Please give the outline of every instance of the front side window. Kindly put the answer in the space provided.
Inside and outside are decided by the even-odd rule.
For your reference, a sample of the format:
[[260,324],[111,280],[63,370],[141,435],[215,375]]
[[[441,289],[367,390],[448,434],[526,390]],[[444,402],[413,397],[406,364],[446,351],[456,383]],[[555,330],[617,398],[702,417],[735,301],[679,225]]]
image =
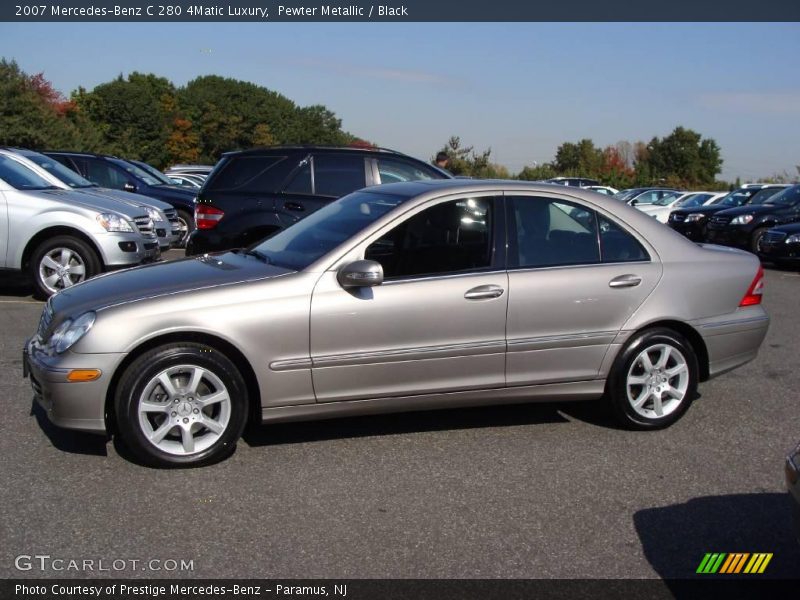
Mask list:
[[457,273],[486,269],[492,267],[494,198],[469,198],[439,203],[414,215],[370,245],[365,252],[365,258],[381,263],[386,279]]
[[103,187],[115,189],[123,189],[127,179],[118,171],[108,164],[103,161],[90,159],[86,161],[87,179]]
[[357,155],[317,154],[314,158],[314,193],[318,195],[340,197],[366,186],[365,163],[363,156]]

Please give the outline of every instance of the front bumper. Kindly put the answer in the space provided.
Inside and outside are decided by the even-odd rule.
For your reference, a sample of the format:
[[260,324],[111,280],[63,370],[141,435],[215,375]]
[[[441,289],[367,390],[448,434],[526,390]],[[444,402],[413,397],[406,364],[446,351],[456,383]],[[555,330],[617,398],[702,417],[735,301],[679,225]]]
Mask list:
[[103,256],[103,262],[106,267],[112,269],[137,265],[143,262],[148,262],[158,260],[161,252],[158,239],[154,237],[144,237],[138,233],[109,233],[95,237]]
[[688,222],[676,222],[669,219],[667,223],[669,227],[678,232],[690,240],[696,242],[700,242],[704,241],[704,236],[706,221],[705,219],[701,221]]
[[722,228],[715,229],[713,223],[709,223],[705,231],[705,241],[709,243],[727,246],[731,246],[749,250],[750,248],[750,237],[751,231],[745,227],[727,225]]
[[[35,337],[28,340],[23,349],[23,377],[29,378],[36,402],[45,410],[50,421],[55,425],[64,428],[101,434],[106,433],[105,412],[106,397],[112,374],[123,358],[124,354],[77,354],[68,351],[61,355],[50,355],[40,346]],[[100,369],[101,375],[97,380],[89,382],[70,382],[66,378],[73,369]]]

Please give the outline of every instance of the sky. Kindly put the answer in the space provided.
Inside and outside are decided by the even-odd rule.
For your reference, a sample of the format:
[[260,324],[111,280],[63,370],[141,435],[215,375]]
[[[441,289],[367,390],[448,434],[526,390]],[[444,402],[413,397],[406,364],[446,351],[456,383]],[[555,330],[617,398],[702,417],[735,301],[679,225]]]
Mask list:
[[112,23],[0,23],[0,58],[13,59],[29,74],[42,72],[66,96],[80,85],[87,89],[133,71],[155,73],[180,86],[201,75],[213,74],[250,81],[281,93],[300,105],[323,104],[337,115],[346,131],[375,143],[428,160],[454,135],[479,152],[491,147],[491,160],[517,172],[524,166],[551,161],[559,144],[589,138],[598,146],[664,137],[680,124],[717,141],[723,153],[722,179],[747,181],[786,172],[795,177],[800,160],[800,23]]

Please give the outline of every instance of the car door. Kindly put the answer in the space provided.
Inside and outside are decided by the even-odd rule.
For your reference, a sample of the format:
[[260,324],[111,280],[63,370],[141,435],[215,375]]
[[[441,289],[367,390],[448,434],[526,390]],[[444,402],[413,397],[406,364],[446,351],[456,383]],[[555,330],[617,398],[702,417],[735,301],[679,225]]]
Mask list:
[[288,226],[321,208],[336,199],[366,186],[367,182],[367,167],[364,157],[357,153],[334,153],[322,152],[308,155],[301,162],[284,187],[276,203],[276,209],[283,225]]
[[364,258],[382,263],[385,279],[382,285],[349,291],[338,284],[335,271],[327,271],[318,282],[312,296],[310,342],[314,388],[318,402],[416,395],[450,391],[504,387],[505,335],[508,278],[503,266],[503,218],[500,200],[490,195],[431,202],[361,244]]
[[607,351],[623,325],[655,287],[661,275],[662,267],[655,254],[644,242],[614,219],[574,200],[550,196],[511,195],[507,196],[509,288],[507,335],[508,347],[506,377],[508,386],[596,379]]

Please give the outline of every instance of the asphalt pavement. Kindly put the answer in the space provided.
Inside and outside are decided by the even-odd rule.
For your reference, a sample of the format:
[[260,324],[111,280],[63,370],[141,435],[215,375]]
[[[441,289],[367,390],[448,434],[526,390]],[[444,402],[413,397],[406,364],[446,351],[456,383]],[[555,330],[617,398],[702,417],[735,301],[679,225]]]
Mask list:
[[800,272],[768,269],[764,303],[773,320],[759,358],[741,369],[700,385],[701,395],[681,421],[664,432],[630,432],[616,428],[601,403],[550,404],[454,410],[266,426],[247,433],[232,458],[208,468],[174,471],[145,468],[127,460],[123,449],[100,437],[57,430],[33,404],[29,381],[22,379],[21,350],[25,338],[33,333],[43,304],[32,299],[27,284],[0,281],[0,380],[2,484],[0,494],[0,577],[543,578],[629,578],[692,577],[706,552],[767,552],[775,554],[764,576],[800,576],[800,548],[792,535],[783,471],[783,457],[800,439],[800,370],[798,366]]

